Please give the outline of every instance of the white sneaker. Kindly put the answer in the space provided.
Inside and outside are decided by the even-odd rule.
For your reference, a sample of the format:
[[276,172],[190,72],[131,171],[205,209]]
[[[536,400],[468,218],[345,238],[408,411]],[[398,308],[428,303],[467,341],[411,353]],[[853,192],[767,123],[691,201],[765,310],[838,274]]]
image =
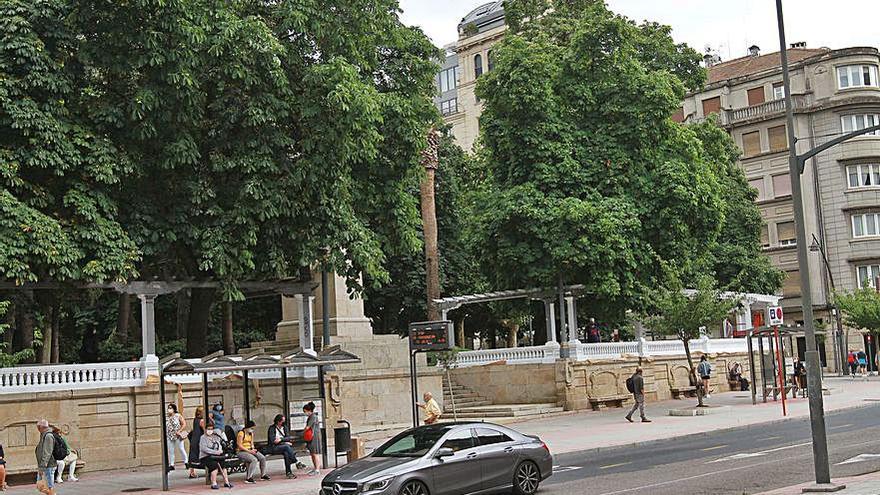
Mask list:
[[57,478],[55,482],[57,484],[63,483],[63,479],[61,478]]
[[315,469],[313,469],[306,474],[309,476],[316,476],[320,475],[320,471]]
[[78,482],[79,480],[78,478],[74,476],[70,476],[69,479],[69,481]]

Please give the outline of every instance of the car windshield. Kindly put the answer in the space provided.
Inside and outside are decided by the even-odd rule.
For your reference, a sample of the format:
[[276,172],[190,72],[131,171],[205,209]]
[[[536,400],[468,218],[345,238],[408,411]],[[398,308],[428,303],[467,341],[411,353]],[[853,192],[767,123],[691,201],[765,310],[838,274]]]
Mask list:
[[402,433],[396,436],[384,444],[375,451],[373,457],[420,457],[426,454],[431,448],[435,446],[440,439],[452,427],[442,425],[424,427]]

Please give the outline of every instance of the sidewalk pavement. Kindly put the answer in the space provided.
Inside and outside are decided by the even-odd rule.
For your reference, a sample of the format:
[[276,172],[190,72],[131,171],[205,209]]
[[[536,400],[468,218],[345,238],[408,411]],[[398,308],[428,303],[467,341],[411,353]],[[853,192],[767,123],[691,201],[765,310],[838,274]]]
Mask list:
[[[834,478],[832,481],[837,484],[843,484],[847,487],[840,491],[832,492],[836,495],[875,495],[880,493],[880,471],[860,476],[841,478]],[[812,485],[814,483],[805,483],[758,494],[756,495],[801,495],[804,488]]]
[[[507,423],[513,428],[524,433],[540,435],[554,454],[627,446],[689,435],[704,434],[724,429],[747,426],[768,427],[774,422],[783,420],[780,402],[770,401],[751,405],[751,392],[727,392],[714,394],[705,403],[716,406],[730,406],[717,414],[693,417],[674,417],[667,415],[670,409],[684,408],[695,405],[695,399],[673,400],[646,404],[646,414],[654,422],[645,424],[638,422],[631,424],[624,419],[627,410],[614,408],[598,412],[565,413]],[[57,487],[59,495],[106,495],[122,493],[160,494],[161,471],[156,467],[133,470],[82,474],[78,483],[65,482]],[[281,460],[269,461],[269,470],[272,480],[251,485],[244,484],[241,473],[230,477],[235,485],[233,492],[257,495],[314,495],[318,493],[321,479],[329,470],[324,470],[320,476],[308,477],[301,471],[298,479],[288,480],[284,478]],[[832,394],[823,396],[826,412],[864,406],[880,399],[880,377],[873,377],[867,380],[838,377],[826,377],[823,384]],[[171,493],[214,493],[204,483],[204,478],[189,480],[184,469],[180,468],[171,473]],[[789,419],[809,416],[807,399],[786,400]],[[10,487],[9,494],[35,493],[33,485]],[[368,451],[378,445],[381,440],[368,441]],[[388,431],[385,439],[397,432]],[[795,492],[772,492],[777,495]],[[880,485],[880,473],[875,481]]]

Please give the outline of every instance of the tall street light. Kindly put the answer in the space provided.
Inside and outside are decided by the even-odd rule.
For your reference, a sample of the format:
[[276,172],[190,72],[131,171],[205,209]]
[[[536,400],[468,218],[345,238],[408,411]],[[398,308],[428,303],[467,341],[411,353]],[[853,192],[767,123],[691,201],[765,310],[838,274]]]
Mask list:
[[807,387],[808,391],[814,465],[816,485],[829,486],[831,482],[823,404],[823,397],[821,389],[821,370],[816,343],[813,316],[811,285],[808,262],[805,224],[799,162],[797,153],[790,79],[783,17],[782,0],[776,0],[781,62],[782,66],[789,149],[789,162],[796,233],[798,261],[801,283],[801,297],[806,346]]
[[[840,312],[835,301],[830,305],[835,324],[835,328],[833,332],[836,351],[835,354],[835,361],[839,375],[849,375],[849,369],[846,363],[846,352],[844,348],[844,340],[842,340],[843,333]],[[827,272],[832,294],[836,293],[836,287],[830,265],[825,251],[815,234],[812,237],[813,241],[809,248],[810,252],[820,252]]]

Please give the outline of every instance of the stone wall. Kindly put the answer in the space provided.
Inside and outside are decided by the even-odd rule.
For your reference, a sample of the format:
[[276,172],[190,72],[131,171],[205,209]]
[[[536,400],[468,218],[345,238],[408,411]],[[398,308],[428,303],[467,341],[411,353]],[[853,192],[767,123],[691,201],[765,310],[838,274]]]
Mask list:
[[558,399],[556,391],[555,368],[554,364],[529,364],[507,365],[499,363],[482,366],[476,366],[454,369],[449,372],[454,380],[480,395],[491,399],[495,404],[538,404],[557,403]]
[[[626,358],[579,361],[560,359],[554,364],[493,364],[455,369],[452,374],[455,381],[492,401],[496,404],[535,403],[555,403],[562,406],[567,410],[582,410],[591,408],[589,399],[629,395],[624,382],[640,365],[643,369],[647,401],[667,400],[673,397],[673,389],[689,387],[687,359],[683,356],[677,356],[642,358],[641,363],[636,355]],[[731,354],[721,353],[706,355],[713,366],[712,389],[716,391],[730,391],[727,376],[728,365],[739,361],[743,370],[743,376],[750,380],[748,355],[744,353]],[[756,361],[757,378],[760,383],[760,363]],[[696,363],[700,358],[701,354],[697,352],[692,356]]]

